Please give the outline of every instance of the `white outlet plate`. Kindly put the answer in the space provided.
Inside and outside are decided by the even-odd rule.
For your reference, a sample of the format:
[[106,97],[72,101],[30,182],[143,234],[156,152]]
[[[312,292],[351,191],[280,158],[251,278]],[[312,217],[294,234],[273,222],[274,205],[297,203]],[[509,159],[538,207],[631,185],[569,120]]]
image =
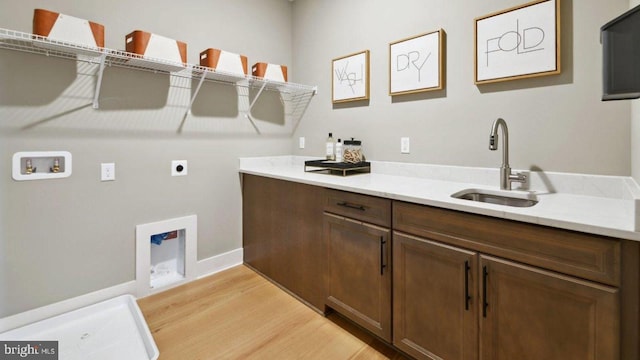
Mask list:
[[188,173],[188,164],[187,160],[173,160],[171,163],[171,176],[186,176]]
[[410,152],[410,138],[408,137],[402,137],[401,140],[401,153],[405,154],[409,154]]
[[304,149],[305,147],[305,137],[300,137],[299,140],[299,149]]
[[115,163],[101,163],[101,181],[114,181],[115,179]]

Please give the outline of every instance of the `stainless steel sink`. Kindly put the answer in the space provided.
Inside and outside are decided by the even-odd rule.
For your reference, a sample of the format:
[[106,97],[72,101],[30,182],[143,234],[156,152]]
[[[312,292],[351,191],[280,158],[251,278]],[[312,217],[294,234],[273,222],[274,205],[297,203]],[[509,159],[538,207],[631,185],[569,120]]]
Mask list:
[[486,203],[515,207],[530,207],[536,205],[538,202],[537,198],[534,194],[522,193],[514,193],[506,191],[497,191],[481,189],[466,189],[451,195],[452,197],[460,199]]

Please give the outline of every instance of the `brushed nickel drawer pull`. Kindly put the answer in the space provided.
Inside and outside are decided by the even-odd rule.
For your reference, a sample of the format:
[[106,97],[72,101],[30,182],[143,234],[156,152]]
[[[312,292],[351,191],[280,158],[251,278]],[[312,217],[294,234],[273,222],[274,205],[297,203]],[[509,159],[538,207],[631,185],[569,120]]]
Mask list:
[[366,210],[364,206],[362,205],[352,204],[345,201],[346,202],[340,202],[336,204],[339,206],[357,210],[364,211]]

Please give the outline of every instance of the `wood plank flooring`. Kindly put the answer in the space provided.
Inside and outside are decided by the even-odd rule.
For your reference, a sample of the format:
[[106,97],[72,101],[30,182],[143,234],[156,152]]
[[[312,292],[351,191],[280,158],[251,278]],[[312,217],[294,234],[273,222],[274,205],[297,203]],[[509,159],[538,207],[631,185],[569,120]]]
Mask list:
[[323,317],[250,269],[242,265],[138,301],[160,352],[160,360],[237,359],[362,359],[406,359],[404,357],[378,340],[335,314]]

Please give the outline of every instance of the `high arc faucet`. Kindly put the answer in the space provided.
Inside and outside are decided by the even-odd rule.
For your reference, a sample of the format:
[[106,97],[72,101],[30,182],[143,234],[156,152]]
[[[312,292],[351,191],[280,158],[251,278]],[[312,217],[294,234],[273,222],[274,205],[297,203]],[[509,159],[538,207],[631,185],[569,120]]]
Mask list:
[[509,152],[508,129],[506,121],[499,117],[493,124],[491,130],[489,141],[489,149],[493,151],[498,150],[498,129],[502,128],[502,164],[500,168],[500,188],[503,190],[512,190],[512,182],[526,183],[527,177],[525,174],[519,173],[512,174],[509,162]]

